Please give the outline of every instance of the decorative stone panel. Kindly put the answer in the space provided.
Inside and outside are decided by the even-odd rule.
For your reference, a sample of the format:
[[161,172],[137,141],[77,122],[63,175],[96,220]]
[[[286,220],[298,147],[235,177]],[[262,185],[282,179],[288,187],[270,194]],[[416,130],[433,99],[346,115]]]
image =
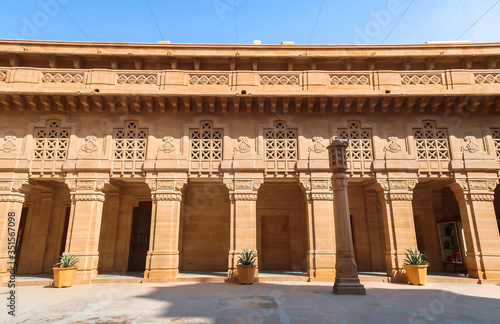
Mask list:
[[211,173],[218,171],[222,159],[223,141],[223,129],[215,129],[213,126],[213,122],[209,121],[202,121],[200,124],[200,128],[190,129],[190,171],[207,172]]
[[360,75],[349,75],[333,74],[335,75],[330,75],[330,85],[335,86],[359,86],[370,85],[370,75],[366,74]]
[[402,85],[442,85],[443,83],[442,78],[440,74],[400,74],[401,82]]
[[6,80],[7,72],[5,71],[0,71],[0,82],[5,82]]
[[283,172],[288,173],[286,172],[294,171],[298,153],[297,148],[297,129],[288,128],[286,122],[282,121],[275,121],[273,128],[268,128],[264,129],[265,153],[266,171]]
[[117,78],[116,80],[117,84],[122,85],[157,85],[157,75],[155,74],[117,74]]
[[494,144],[494,147],[497,159],[500,160],[500,129],[492,129],[492,136]]
[[42,83],[48,83],[71,84],[79,84],[83,83],[84,79],[84,75],[81,73],[56,73],[42,72],[42,77],[41,79]]
[[115,128],[113,131],[113,172],[118,171],[122,177],[126,172],[132,174],[130,175],[135,176],[136,172],[140,171],[146,158],[148,131],[144,128],[138,128],[138,121],[126,121],[123,128]]
[[371,129],[367,128],[361,128],[361,123],[357,121],[353,121],[348,123],[348,128],[339,128],[339,140],[344,141],[348,141],[348,146],[346,151],[348,166],[348,172],[353,172],[357,171],[366,172],[370,172],[371,164],[373,160],[372,135]]
[[413,129],[413,133],[416,147],[417,160],[421,161],[420,165],[421,171],[429,171],[427,172],[437,171],[441,172],[448,169],[448,164],[450,159],[448,138],[447,129],[443,128],[437,128],[435,121],[423,121],[423,127]]
[[47,122],[46,127],[40,128],[35,128],[34,140],[35,146],[33,152],[33,160],[66,160],[69,143],[70,132],[69,128],[62,128],[59,120],[51,120]]
[[299,75],[269,75],[265,74],[267,75],[260,75],[260,85],[270,86],[277,85],[275,86],[294,85],[299,85]]
[[474,80],[476,84],[500,84],[500,74],[497,73],[495,74],[479,73],[475,73],[474,76]]
[[228,85],[229,79],[229,75],[216,75],[196,74],[190,74],[189,77],[189,84],[192,85]]

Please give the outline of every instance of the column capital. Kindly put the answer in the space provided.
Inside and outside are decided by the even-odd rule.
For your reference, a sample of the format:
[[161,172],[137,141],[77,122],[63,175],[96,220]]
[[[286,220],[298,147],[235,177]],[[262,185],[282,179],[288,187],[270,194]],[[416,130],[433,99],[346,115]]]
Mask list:
[[231,178],[229,179],[224,179],[223,181],[227,188],[231,191],[258,191],[260,187],[264,182],[264,179],[253,179],[235,178]]
[[72,193],[75,193],[80,191],[91,192],[99,192],[103,189],[106,184],[109,184],[109,179],[81,179],[77,178],[75,179],[66,179],[65,182]]
[[463,195],[464,199],[469,199],[473,201],[494,201],[495,195],[495,190],[499,182],[498,179],[490,178],[484,179],[458,178],[454,178],[455,182],[449,186],[453,190],[457,197],[457,199]]
[[152,194],[152,200],[157,202],[158,201],[181,201],[182,199],[182,193],[178,192],[164,193],[159,193],[157,192]]
[[304,179],[304,178],[299,180],[304,189],[307,191],[318,189],[322,190],[331,191],[332,187],[332,182],[331,178],[310,178]]
[[148,178],[145,182],[153,192],[156,191],[182,191],[185,186],[188,182],[188,178]]
[[307,195],[306,196],[308,201],[333,201],[333,193],[307,193]]
[[89,193],[82,193],[70,192],[70,197],[72,201],[93,201],[104,202],[105,200],[105,194],[101,192]]
[[0,180],[0,192],[19,192],[26,191],[28,190],[27,185],[28,187],[28,178],[25,178],[21,179],[4,179]]
[[257,192],[252,192],[248,193],[230,193],[230,200],[235,201],[257,201],[257,196],[258,196]]

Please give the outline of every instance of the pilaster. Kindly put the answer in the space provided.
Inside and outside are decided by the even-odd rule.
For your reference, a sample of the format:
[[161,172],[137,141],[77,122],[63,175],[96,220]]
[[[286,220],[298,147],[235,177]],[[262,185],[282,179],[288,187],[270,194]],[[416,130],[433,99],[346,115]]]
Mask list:
[[97,277],[98,269],[99,253],[98,251],[103,208],[105,197],[103,190],[104,186],[109,182],[109,178],[95,178],[91,179],[72,178],[65,180],[70,190],[71,209],[65,250],[65,254],[71,254],[79,258],[77,265],[78,268],[75,280],[76,283],[89,283],[91,279]]
[[387,274],[392,277],[394,281],[407,281],[404,271],[403,264],[405,256],[405,249],[417,249],[417,241],[414,220],[412,200],[413,200],[413,190],[417,183],[417,178],[393,178],[389,176],[386,178],[376,180],[382,189],[383,199],[385,207],[384,213],[384,220],[386,248],[386,264]]
[[146,260],[146,267],[144,277],[149,282],[161,281],[174,282],[179,274],[179,238],[180,228],[181,204],[183,197],[183,190],[187,182],[187,177],[185,178],[174,178],[162,179],[158,178],[148,179],[146,181],[151,190],[152,198],[152,206],[150,244]]
[[308,244],[308,275],[311,281],[325,281],[330,282],[335,279],[336,249],[335,238],[336,240],[333,207],[333,194],[331,180],[326,177],[318,177],[313,176],[301,179],[300,181],[305,192],[307,203],[307,222]]
[[494,175],[489,176],[476,177],[472,174],[467,174],[465,177],[461,176],[456,178],[451,187],[455,194],[459,205],[463,228],[465,233],[466,247],[466,258],[469,275],[476,278],[483,279],[500,279],[500,237],[493,203],[495,196],[494,190],[498,184],[498,179]]
[[11,274],[9,268],[14,267],[15,255],[16,251],[14,249],[17,237],[23,205],[25,201],[25,191],[27,190],[28,178],[15,180],[0,179],[0,265],[0,282],[5,282],[9,280]]
[[257,202],[258,190],[264,181],[263,178],[245,177],[224,178],[224,183],[229,190],[230,206],[230,247],[228,261],[228,278],[235,278],[237,274],[237,268],[238,254],[245,249],[253,250],[257,251],[256,271],[255,276],[258,277],[258,271],[259,257],[257,249]]

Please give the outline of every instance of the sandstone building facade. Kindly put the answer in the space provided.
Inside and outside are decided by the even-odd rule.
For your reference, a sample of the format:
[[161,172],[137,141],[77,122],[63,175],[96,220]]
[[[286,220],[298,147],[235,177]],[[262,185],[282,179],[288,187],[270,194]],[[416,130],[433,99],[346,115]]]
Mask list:
[[[402,264],[406,247],[428,252],[431,272],[455,272],[457,264],[472,277],[484,280],[500,280],[500,188],[500,44],[444,44],[360,46],[122,44],[21,41],[0,41],[0,278],[6,281],[9,258],[8,231],[14,227],[18,238],[18,274],[48,274],[61,253],[68,252],[80,257],[77,281],[88,284],[100,273],[144,272],[145,281],[175,281],[180,272],[223,271],[234,277],[237,253],[245,248],[258,249],[258,271],[292,271],[306,273],[310,281],[335,279],[336,239],[347,234],[335,229],[332,188],[326,147],[335,136],[348,141],[348,193],[355,253],[359,271],[381,271],[396,279],[404,277]],[[8,221],[8,212],[17,214],[15,222]],[[442,240],[454,233],[455,241]]]

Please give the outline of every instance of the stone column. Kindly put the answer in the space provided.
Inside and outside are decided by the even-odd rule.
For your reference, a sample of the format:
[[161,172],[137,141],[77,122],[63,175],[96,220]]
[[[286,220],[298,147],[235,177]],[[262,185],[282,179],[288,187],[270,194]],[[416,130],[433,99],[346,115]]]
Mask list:
[[324,281],[329,282],[335,280],[336,246],[335,241],[336,240],[333,207],[333,196],[331,180],[327,178],[313,178],[300,180],[305,190],[307,202],[307,221],[308,243],[308,275],[311,281]]
[[146,181],[152,192],[152,200],[151,231],[149,245],[150,245],[146,260],[146,267],[144,277],[149,282],[175,282],[179,272],[179,237],[180,229],[181,203],[183,195],[183,189],[188,179],[153,179]]
[[65,254],[71,254],[79,258],[77,274],[76,273],[75,283],[89,283],[91,279],[96,277],[98,273],[98,266],[99,254],[98,249],[99,245],[100,229],[105,195],[102,189],[108,183],[109,179],[68,179],[66,182],[70,190],[71,204],[71,209],[67,236],[65,250]]
[[384,219],[386,247],[386,264],[387,274],[395,281],[405,282],[407,278],[405,274],[403,264],[405,257],[405,249],[417,249],[417,241],[414,221],[412,199],[413,201],[413,190],[417,183],[417,179],[391,179],[378,179],[377,181],[383,190],[383,199],[385,207],[384,215]]
[[493,201],[494,201],[494,191],[497,185],[498,181],[493,179],[456,179],[455,183],[451,185],[459,204],[463,228],[465,233],[466,245],[466,257],[469,276],[481,279],[500,279],[500,238]]
[[21,216],[24,200],[25,202],[25,194],[22,190],[23,185],[27,185],[27,179],[21,180],[8,180],[0,181],[0,265],[0,282],[7,282],[10,277],[10,268],[14,267],[15,255],[14,249],[17,237]]
[[350,220],[349,204],[347,187],[348,183],[346,171],[347,169],[347,159],[346,152],[347,144],[335,138],[331,144],[327,147],[329,152],[329,164],[330,170],[333,174],[331,178],[333,190],[333,201],[336,235],[336,262],[336,275],[333,293],[341,295],[365,295],[366,291],[364,287],[359,281],[355,257],[352,234]]
[[[235,278],[237,274],[237,268],[238,254],[245,249],[253,250],[257,251],[257,198],[258,190],[263,183],[263,179],[228,179],[223,181],[229,189],[230,203],[230,248],[228,262],[228,278]],[[258,277],[258,257],[255,276]]]

